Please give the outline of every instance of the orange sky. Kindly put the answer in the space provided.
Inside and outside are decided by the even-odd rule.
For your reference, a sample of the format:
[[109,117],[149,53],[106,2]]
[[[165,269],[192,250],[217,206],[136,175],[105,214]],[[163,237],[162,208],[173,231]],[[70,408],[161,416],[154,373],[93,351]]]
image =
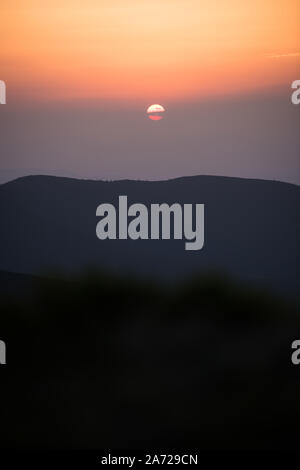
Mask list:
[[146,102],[231,93],[276,86],[300,78],[300,0],[83,0],[1,0],[0,61],[0,78],[6,81],[8,90],[13,89],[14,93],[22,97],[39,100],[81,98],[138,99]]

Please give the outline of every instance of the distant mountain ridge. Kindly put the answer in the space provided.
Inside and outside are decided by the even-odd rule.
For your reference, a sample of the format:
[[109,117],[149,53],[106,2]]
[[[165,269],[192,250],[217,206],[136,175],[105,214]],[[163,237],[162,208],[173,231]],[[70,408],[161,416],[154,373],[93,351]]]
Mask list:
[[[299,289],[299,251],[300,229],[299,219],[300,187],[292,184],[271,181],[213,176],[192,176],[163,181],[139,181],[123,180],[110,182],[46,176],[28,176],[0,185],[0,214],[1,220],[0,243],[0,270],[37,274],[53,269],[77,271],[91,267],[166,279],[178,278],[205,270],[214,270],[227,273],[236,278],[288,292],[296,293]],[[127,195],[129,204],[137,202],[147,205],[155,203],[205,204],[205,244],[202,250],[195,252],[184,251],[182,240],[110,240],[100,241],[96,236],[96,209],[99,204],[107,202],[117,206],[119,195]]]

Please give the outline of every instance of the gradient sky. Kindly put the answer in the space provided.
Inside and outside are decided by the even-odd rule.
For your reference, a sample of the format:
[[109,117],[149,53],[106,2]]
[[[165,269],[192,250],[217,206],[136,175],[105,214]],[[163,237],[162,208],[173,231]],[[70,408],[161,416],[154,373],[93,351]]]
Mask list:
[[[268,178],[300,182],[299,159],[300,140],[298,136],[299,110],[290,104],[291,82],[300,78],[300,0],[84,0],[1,0],[0,59],[0,78],[7,84],[7,105],[0,107],[0,136],[2,144],[1,170],[63,172],[80,176],[150,178],[161,178],[191,174],[205,173]],[[167,108],[166,118],[158,123],[147,122],[144,109],[156,101]]]
[[1,1],[1,11],[0,56],[2,77],[24,96],[33,94],[42,99],[75,97],[106,98],[139,98],[147,102],[157,96],[174,99],[220,93],[228,93],[277,85],[293,79],[300,62],[300,13],[299,0],[73,0],[7,0]]

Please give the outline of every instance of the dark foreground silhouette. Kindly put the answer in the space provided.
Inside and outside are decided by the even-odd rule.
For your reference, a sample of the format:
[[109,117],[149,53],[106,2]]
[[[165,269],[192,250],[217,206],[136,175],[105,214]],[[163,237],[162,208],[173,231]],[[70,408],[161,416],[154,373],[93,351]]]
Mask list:
[[264,449],[297,448],[299,443],[300,393],[300,367],[291,363],[291,342],[300,338],[300,321],[298,305],[213,274],[202,275],[180,284],[166,286],[90,272],[78,277],[25,278],[18,276],[14,287],[12,274],[7,275],[8,294],[1,297],[1,339],[7,343],[7,365],[1,366],[1,407],[0,444],[1,448],[94,449],[232,449]]

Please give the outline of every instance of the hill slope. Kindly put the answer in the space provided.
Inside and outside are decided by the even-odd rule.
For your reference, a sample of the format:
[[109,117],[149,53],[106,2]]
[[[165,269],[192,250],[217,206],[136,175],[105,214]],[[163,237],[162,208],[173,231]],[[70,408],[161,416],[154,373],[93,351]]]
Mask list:
[[[182,276],[203,270],[217,270],[229,273],[234,277],[290,292],[296,292],[298,288],[299,268],[299,249],[300,229],[299,225],[300,187],[284,183],[223,177],[204,176],[186,177],[172,180],[155,182],[135,181],[120,181],[110,182],[79,180],[46,176],[29,176],[4,184],[0,188],[0,214],[1,220],[0,243],[0,270],[37,274],[50,268],[76,270],[94,266],[100,268],[141,274],[169,279]],[[118,206],[118,195],[127,195],[129,204],[137,202],[149,205],[153,203],[205,203],[205,247],[199,251],[184,251],[184,241],[175,240],[112,240],[100,241],[96,236],[96,209],[99,204],[108,202]]]

